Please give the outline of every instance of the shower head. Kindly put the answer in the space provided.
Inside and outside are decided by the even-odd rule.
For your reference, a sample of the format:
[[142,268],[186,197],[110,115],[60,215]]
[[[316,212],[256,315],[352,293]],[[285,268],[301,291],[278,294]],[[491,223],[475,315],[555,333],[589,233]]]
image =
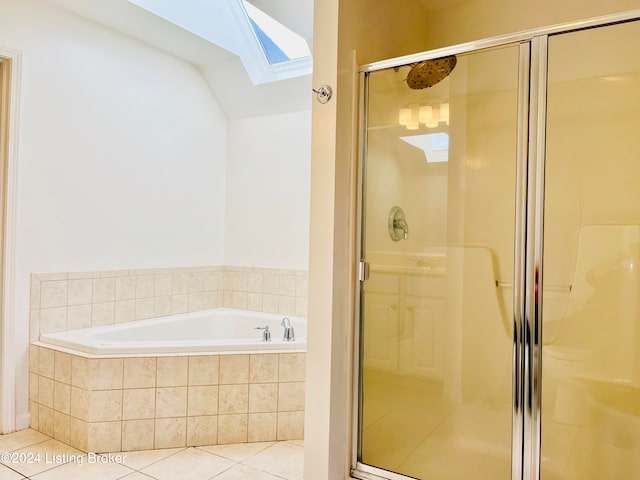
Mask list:
[[407,76],[407,85],[413,89],[422,89],[433,86],[448,76],[455,67],[458,59],[454,56],[449,56],[436,59],[423,61],[413,65]]

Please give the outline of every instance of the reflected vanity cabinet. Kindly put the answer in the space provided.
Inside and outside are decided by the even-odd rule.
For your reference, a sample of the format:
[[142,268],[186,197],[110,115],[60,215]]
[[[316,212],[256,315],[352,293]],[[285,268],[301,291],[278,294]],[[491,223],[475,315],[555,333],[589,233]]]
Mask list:
[[399,272],[392,267],[371,267],[370,277],[364,284],[364,306],[368,320],[364,333],[364,367],[389,372],[435,379],[442,379],[442,364],[438,341],[443,332],[445,275],[438,273],[434,273],[420,269],[405,269]]

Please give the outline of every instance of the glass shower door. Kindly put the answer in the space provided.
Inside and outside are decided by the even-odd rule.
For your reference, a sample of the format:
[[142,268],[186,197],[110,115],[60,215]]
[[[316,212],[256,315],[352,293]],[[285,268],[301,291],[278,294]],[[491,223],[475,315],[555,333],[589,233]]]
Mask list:
[[367,100],[365,177],[363,183],[363,258],[369,265],[369,277],[361,287],[361,415],[358,459],[361,464],[401,475],[436,480],[472,478],[492,480],[507,479],[511,476],[512,425],[513,297],[519,66],[519,44],[440,59],[442,63],[455,64],[451,73],[432,87],[420,88],[426,80],[414,78],[414,64],[372,72],[367,75]]
[[621,480],[640,478],[640,124],[640,58],[636,52],[640,40],[640,21],[551,36],[549,46],[544,249],[544,267],[542,387],[541,480]]

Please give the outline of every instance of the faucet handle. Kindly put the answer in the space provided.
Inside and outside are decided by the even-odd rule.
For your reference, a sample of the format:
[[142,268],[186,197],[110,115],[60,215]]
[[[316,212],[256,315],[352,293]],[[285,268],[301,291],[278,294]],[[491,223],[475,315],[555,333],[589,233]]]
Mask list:
[[286,328],[291,328],[291,323],[289,318],[287,317],[283,317],[281,324],[281,326],[285,327]]
[[254,329],[260,330],[264,330],[263,335],[263,341],[267,342],[271,341],[271,333],[268,325],[263,326],[265,327],[255,327]]

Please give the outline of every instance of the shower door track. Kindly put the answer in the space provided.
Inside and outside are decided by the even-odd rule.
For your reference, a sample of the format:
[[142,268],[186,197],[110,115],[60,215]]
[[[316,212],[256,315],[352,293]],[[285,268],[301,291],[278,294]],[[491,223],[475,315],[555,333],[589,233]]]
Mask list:
[[[367,119],[367,75],[373,72],[442,57],[479,51],[509,45],[519,44],[517,156],[516,177],[516,219],[514,273],[513,361],[512,366],[513,383],[512,414],[511,480],[539,480],[541,456],[541,409],[542,303],[536,292],[542,292],[543,276],[542,252],[543,248],[545,141],[547,91],[547,41],[551,35],[640,20],[640,9],[627,12],[519,32],[376,62],[360,67],[360,139],[358,193],[358,244],[357,258],[362,260],[364,217],[363,187],[366,151]],[[360,369],[362,363],[361,314],[361,278],[356,287],[356,326],[354,340],[354,383],[352,464],[351,477],[365,480],[400,480],[413,478],[359,462],[361,416],[362,412],[362,385]]]

